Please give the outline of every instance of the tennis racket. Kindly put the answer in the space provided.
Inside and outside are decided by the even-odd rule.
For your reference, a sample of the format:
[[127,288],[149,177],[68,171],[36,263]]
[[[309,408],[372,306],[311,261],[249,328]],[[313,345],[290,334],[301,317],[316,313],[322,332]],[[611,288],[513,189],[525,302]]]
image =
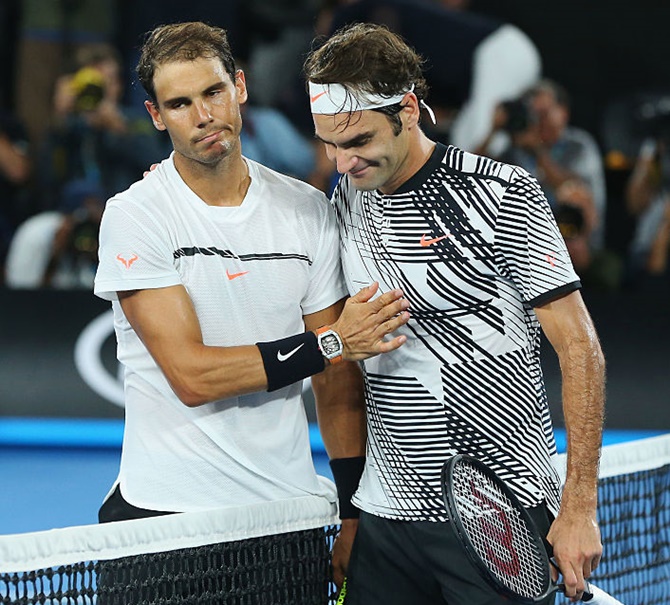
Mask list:
[[[550,546],[540,534],[530,516],[510,489],[492,470],[475,458],[463,455],[456,455],[446,461],[442,470],[442,491],[445,504],[453,530],[476,569],[496,592],[520,604],[529,605],[538,603],[554,592],[565,589],[564,585],[555,583],[551,576],[551,565],[558,566],[549,556]],[[587,582],[582,599],[590,605],[622,605],[619,601]]]

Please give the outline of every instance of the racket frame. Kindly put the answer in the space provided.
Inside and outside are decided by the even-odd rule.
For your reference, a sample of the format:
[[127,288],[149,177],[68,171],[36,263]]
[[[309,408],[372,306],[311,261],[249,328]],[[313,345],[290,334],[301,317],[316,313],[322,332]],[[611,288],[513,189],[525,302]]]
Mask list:
[[[443,499],[452,528],[471,562],[480,574],[496,592],[522,605],[534,605],[544,600],[552,593],[559,589],[551,580],[551,574],[550,561],[543,538],[529,514],[512,491],[493,470],[477,459],[463,454],[457,454],[448,459],[443,465],[441,474]],[[455,495],[452,488],[453,484],[452,480],[454,468],[462,461],[471,465],[488,478],[510,501],[513,507],[517,510],[536,546],[548,581],[543,593],[535,597],[521,595],[503,583],[489,567],[478,553],[462,521],[455,499]]]

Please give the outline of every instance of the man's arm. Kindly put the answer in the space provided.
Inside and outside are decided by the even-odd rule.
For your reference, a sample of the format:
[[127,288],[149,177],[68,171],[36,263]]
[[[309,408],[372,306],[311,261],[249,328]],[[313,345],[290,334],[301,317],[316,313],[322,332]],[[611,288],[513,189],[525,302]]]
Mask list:
[[[324,372],[313,376],[311,380],[315,398],[317,418],[326,450],[330,459],[365,455],[366,431],[363,378],[361,369],[356,362],[346,361],[328,366]],[[334,305],[320,312],[305,316],[306,329],[314,331],[324,325],[332,325],[336,322],[344,307],[344,299]]]
[[641,146],[633,171],[626,185],[625,192],[625,201],[627,209],[632,216],[639,216],[648,208],[653,198],[660,190],[660,175],[657,157],[658,143],[652,139],[646,139]]
[[[317,418],[326,450],[330,460],[349,460],[362,462],[366,446],[366,427],[363,376],[358,363],[346,361],[327,367],[325,371],[312,377],[311,382],[315,397]],[[341,529],[333,547],[332,562],[333,576],[336,586],[340,588],[345,577],[359,518],[343,516]],[[344,306],[344,300],[326,310],[304,317],[307,330],[317,330],[321,325],[333,324],[339,316]]]
[[589,577],[600,561],[602,546],[596,518],[598,472],[604,412],[605,380],[605,362],[594,326],[579,292],[575,292],[536,308],[535,312],[546,335],[558,355],[562,377],[562,393],[564,417],[567,435],[567,471],[559,513],[546,537],[553,547],[556,560],[560,567],[566,587],[566,595],[571,598],[584,590],[584,578]]
[[[163,372],[179,399],[188,406],[196,406],[212,401],[268,389],[268,378],[259,348],[254,344],[230,347],[209,346],[204,344],[200,324],[191,300],[185,288],[180,285],[163,288],[119,292],[120,304],[127,319]],[[356,360],[393,350],[404,343],[406,337],[400,336],[384,341],[384,337],[408,321],[407,304],[399,290],[390,291],[368,303],[378,288],[375,284],[363,290],[347,301],[344,312],[332,326],[344,343],[344,359]]]

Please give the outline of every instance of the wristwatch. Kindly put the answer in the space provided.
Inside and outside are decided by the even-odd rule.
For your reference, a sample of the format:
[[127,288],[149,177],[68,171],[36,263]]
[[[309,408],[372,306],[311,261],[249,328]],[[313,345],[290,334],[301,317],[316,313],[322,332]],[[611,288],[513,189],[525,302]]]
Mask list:
[[342,360],[343,344],[339,334],[330,328],[330,326],[323,326],[316,331],[316,332],[319,349],[324,357],[332,364],[338,363]]

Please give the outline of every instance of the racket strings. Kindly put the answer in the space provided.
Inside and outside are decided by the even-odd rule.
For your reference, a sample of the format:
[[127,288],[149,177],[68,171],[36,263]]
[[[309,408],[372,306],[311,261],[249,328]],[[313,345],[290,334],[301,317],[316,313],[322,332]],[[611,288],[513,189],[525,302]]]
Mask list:
[[452,488],[455,496],[456,508],[462,523],[475,550],[499,581],[521,596],[533,598],[544,594],[550,584],[545,564],[545,556],[522,516],[503,491],[478,469],[460,463],[454,470]]

